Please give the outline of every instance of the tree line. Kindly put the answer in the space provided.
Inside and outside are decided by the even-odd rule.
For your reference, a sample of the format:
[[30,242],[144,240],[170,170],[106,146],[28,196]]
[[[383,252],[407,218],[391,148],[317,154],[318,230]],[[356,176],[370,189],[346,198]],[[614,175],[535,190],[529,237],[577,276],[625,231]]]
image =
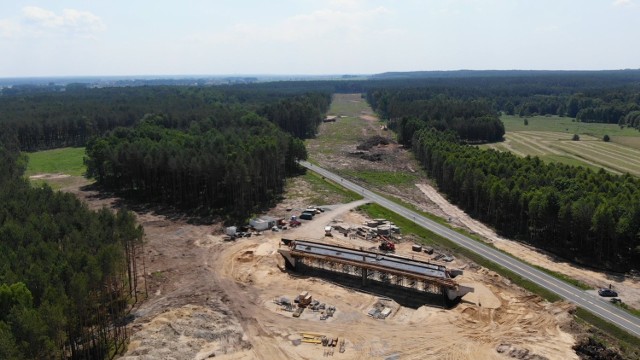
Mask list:
[[635,128],[640,128],[635,114],[640,110],[640,71],[614,71],[610,72],[549,72],[474,72],[472,77],[460,77],[444,74],[432,74],[428,77],[409,77],[401,78],[390,76],[368,81],[363,86],[369,101],[385,119],[393,119],[407,112],[419,117],[418,108],[423,106],[422,102],[441,97],[464,101],[485,103],[493,113],[524,116],[545,115],[553,115],[570,117],[582,122],[612,123]]
[[[424,101],[438,96],[465,101],[469,104],[475,102],[483,103],[491,109],[491,115],[501,113],[524,116],[543,115],[568,116],[584,122],[616,123],[622,126],[640,128],[637,113],[640,109],[640,71],[622,71],[580,72],[519,71],[476,71],[382,74],[361,80],[310,81],[288,81],[220,86],[175,86],[161,85],[90,88],[81,84],[70,84],[65,87],[56,86],[39,88],[5,88],[0,91],[0,131],[16,130],[23,150],[31,151],[66,146],[82,146],[93,136],[99,136],[119,126],[131,126],[146,114],[153,113],[165,114],[186,126],[193,120],[205,117],[220,104],[238,104],[249,107],[298,137],[311,137],[312,122],[317,121],[317,111],[325,113],[330,93],[385,93],[388,99],[378,94],[381,115],[393,116],[399,107],[392,104],[386,110],[387,100],[398,103],[397,89],[404,89],[402,96],[407,96],[409,90]],[[304,119],[311,119],[309,124],[290,121],[301,111],[305,111]],[[418,105],[405,100],[403,106],[415,109]],[[411,116],[420,117],[414,110]]]
[[521,240],[569,259],[588,265],[616,271],[625,271],[637,267],[640,261],[640,181],[630,175],[616,176],[602,170],[597,172],[584,168],[554,163],[546,164],[536,157],[519,157],[507,152],[484,150],[461,143],[460,139],[454,132],[443,132],[430,128],[417,131],[412,141],[414,154],[449,199],[470,214],[493,227],[504,236]]
[[470,100],[453,98],[441,94],[435,95],[429,89],[418,88],[414,89],[393,90],[381,89],[372,91],[366,94],[366,98],[372,108],[384,118],[389,119],[389,127],[398,133],[398,139],[400,143],[410,146],[414,133],[423,128],[435,128],[442,131],[451,130],[457,133],[463,140],[474,143],[502,141],[505,131],[504,126],[489,102],[482,100]]
[[63,91],[11,92],[0,95],[0,131],[16,133],[22,151],[32,151],[71,146],[84,146],[91,137],[100,136],[117,127],[131,127],[146,114],[165,114],[174,127],[187,129],[192,121],[210,116],[220,110],[221,104],[234,104],[249,108],[265,116],[288,132],[302,138],[314,136],[317,125],[330,104],[330,95],[326,93],[310,93],[301,87],[289,92],[280,92],[263,88],[232,86],[225,87],[165,86],[98,88],[68,87]]
[[116,128],[106,136],[90,140],[86,149],[87,175],[96,179],[98,183],[108,189],[116,189],[141,200],[159,202],[185,209],[201,209],[206,212],[225,215],[229,219],[244,220],[253,212],[277,198],[283,190],[285,178],[297,170],[297,160],[306,159],[307,153],[302,141],[284,132],[271,122],[246,109],[236,108],[228,110],[227,117],[210,117],[192,122],[188,130],[176,129],[167,126],[167,117],[163,115],[149,115],[132,128]]
[[302,96],[298,96],[281,100],[274,104],[265,105],[257,112],[294,136],[302,139],[311,138],[315,136],[318,126],[322,122],[331,102],[331,98],[329,94],[323,93],[313,93]]
[[6,145],[13,142],[0,142],[0,358],[9,360],[69,358],[74,359],[101,359],[116,350],[123,350],[127,337],[127,312],[143,289],[137,278],[138,266],[136,259],[140,253],[143,233],[142,228],[136,225],[133,214],[123,210],[115,214],[106,209],[94,213],[71,194],[52,191],[49,187],[32,188],[22,176],[25,166],[24,158],[17,152],[17,146]]

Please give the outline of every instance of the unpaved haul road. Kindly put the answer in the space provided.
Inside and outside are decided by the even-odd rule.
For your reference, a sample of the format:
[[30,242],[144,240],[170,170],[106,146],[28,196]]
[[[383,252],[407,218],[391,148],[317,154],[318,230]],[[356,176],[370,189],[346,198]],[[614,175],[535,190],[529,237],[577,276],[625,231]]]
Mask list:
[[551,291],[615,325],[640,338],[640,319],[611,304],[607,301],[553,277],[541,271],[518,260],[454,231],[368,190],[329,171],[305,161],[300,161],[301,165],[361,195],[431,231],[450,240],[463,247],[493,262],[510,270],[528,280],[546,289]]

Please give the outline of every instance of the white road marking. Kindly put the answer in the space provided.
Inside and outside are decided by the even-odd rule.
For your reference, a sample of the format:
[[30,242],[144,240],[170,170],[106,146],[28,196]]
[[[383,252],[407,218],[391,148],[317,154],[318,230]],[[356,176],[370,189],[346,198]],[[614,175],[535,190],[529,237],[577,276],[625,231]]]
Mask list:
[[607,303],[597,304],[582,297],[582,290],[555,278],[516,259],[490,248],[418,214],[362,187],[338,176],[322,168],[312,165],[307,162],[299,162],[304,166],[308,168],[314,167],[314,171],[355,192],[359,193],[386,208],[395,212],[409,220],[472,251],[501,266],[505,266],[510,270],[536,284],[554,292],[564,298],[581,306],[592,313],[605,319],[639,337],[640,337],[640,319],[617,308]]

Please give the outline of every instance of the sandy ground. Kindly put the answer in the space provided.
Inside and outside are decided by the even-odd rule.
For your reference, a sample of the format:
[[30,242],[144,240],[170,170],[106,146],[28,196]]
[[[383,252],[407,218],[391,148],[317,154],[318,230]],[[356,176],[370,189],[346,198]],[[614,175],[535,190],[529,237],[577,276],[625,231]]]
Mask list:
[[30,180],[41,180],[39,179],[46,180],[54,180],[68,178],[70,177],[70,175],[61,173],[54,173],[56,174],[50,173],[46,173],[42,174],[38,174],[30,176],[29,177]]
[[497,235],[494,230],[467,215],[464,211],[450,203],[429,184],[415,184],[429,200],[433,202],[450,218],[452,223],[464,227],[486,239],[496,247],[528,262],[566,275],[596,288],[602,288],[611,285],[619,294],[621,299],[631,307],[640,308],[640,279],[627,276],[600,271],[596,271],[575,265],[558,258],[551,254],[524,244],[506,239]]
[[[569,304],[564,303],[550,304],[517,288],[493,272],[456,260],[447,266],[466,268],[465,274],[457,279],[462,284],[473,286],[477,291],[465,296],[460,304],[449,310],[424,306],[417,309],[405,308],[392,301],[384,301],[394,312],[385,320],[374,320],[366,314],[381,299],[377,296],[355,291],[320,279],[298,276],[283,271],[283,259],[277,252],[281,238],[307,238],[357,247],[373,247],[376,243],[365,240],[323,236],[327,224],[360,225],[366,218],[352,210],[361,202],[339,205],[294,229],[226,242],[222,239],[220,226],[197,225],[155,209],[135,209],[146,234],[145,257],[148,298],[136,307],[129,349],[122,359],[317,359],[327,355],[328,348],[319,345],[303,343],[296,346],[292,340],[300,338],[302,333],[317,333],[345,340],[345,353],[333,348],[333,357],[344,359],[416,359],[435,358],[458,359],[544,359],[577,359],[572,349],[575,337],[561,329],[570,328]],[[274,305],[273,298],[284,296],[291,298],[303,291],[309,291],[317,299],[337,308],[335,316],[322,322],[318,314],[306,310],[298,320]],[[66,190],[75,193],[93,208],[123,206],[121,201],[85,188],[72,187]],[[411,243],[402,243],[397,246],[399,255],[428,257],[411,252]]]
[[[283,271],[283,261],[277,251],[282,234],[270,234],[266,237],[245,239],[229,245],[216,256],[220,272],[216,272],[218,282],[228,281],[225,291],[243,311],[241,316],[253,346],[251,352],[257,358],[267,359],[286,358],[316,359],[323,355],[326,349],[318,345],[308,344],[295,345],[289,340],[303,333],[319,333],[346,340],[346,353],[334,352],[334,357],[348,359],[386,358],[419,359],[430,358],[469,359],[474,358],[491,359],[508,358],[510,354],[526,353],[546,358],[577,359],[571,347],[574,343],[573,336],[561,330],[559,325],[570,321],[567,311],[571,306],[563,303],[551,305],[534,296],[522,292],[497,275],[484,269],[470,270],[457,281],[476,287],[478,291],[465,297],[460,305],[449,311],[425,306],[418,309],[404,308],[390,300],[386,303],[395,311],[385,320],[375,320],[367,316],[367,311],[380,300],[377,296],[354,291],[316,278],[298,277]],[[298,229],[286,233],[287,238],[311,238],[356,247],[369,247],[377,244],[364,240],[345,240],[341,236],[320,238],[325,225],[334,223],[360,225],[365,218],[349,210],[362,202],[343,205],[318,216]],[[317,314],[307,312],[299,319],[293,318],[289,312],[277,311],[272,299],[284,296],[291,298],[303,291],[309,291],[318,300],[337,307],[336,315],[329,322],[320,321]],[[397,253],[411,256],[410,243],[403,243]],[[461,262],[450,266],[463,266]]]

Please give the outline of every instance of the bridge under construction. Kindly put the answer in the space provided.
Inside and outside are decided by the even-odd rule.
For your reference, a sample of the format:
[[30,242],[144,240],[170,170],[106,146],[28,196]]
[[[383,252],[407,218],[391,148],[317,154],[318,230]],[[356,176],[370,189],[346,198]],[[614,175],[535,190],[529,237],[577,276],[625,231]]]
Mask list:
[[459,285],[452,277],[463,273],[459,270],[453,271],[447,270],[445,266],[388,254],[360,249],[354,249],[333,245],[303,240],[281,240],[288,247],[277,250],[284,258],[287,269],[298,272],[305,272],[309,270],[335,278],[346,278],[358,281],[361,288],[374,288],[381,289],[390,288],[411,292],[412,296],[424,294],[426,299],[435,295],[440,297],[444,306],[451,306],[467,293],[472,292],[473,288]]

